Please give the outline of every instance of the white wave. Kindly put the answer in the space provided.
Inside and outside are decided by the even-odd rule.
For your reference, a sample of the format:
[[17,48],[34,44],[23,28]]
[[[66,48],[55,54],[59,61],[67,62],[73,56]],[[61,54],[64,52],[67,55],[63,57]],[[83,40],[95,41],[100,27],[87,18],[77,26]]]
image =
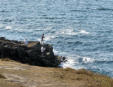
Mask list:
[[66,28],[68,29],[63,29],[57,32],[56,34],[59,35],[57,34],[69,35],[73,35],[84,34],[88,34],[90,33],[84,30],[81,30],[77,32],[75,32],[73,28]]
[[78,33],[73,30],[75,29],[71,28],[67,28],[69,29],[64,29],[56,33],[62,34],[71,35],[77,35]]
[[88,34],[90,33],[84,30],[80,30],[79,33],[84,34]]
[[12,26],[6,26],[5,29],[12,29]]
[[53,35],[46,35],[44,39],[46,41],[48,41],[55,38],[57,36]]
[[82,61],[85,63],[93,63],[94,61],[94,59],[92,58],[87,57],[83,57]]
[[74,68],[74,66],[76,63],[74,59],[70,58],[68,58],[66,62],[62,62],[60,65],[61,67],[66,68],[71,67],[69,68]]
[[[53,52],[58,55],[61,56],[65,56],[67,61],[66,62],[62,62],[59,66],[63,68],[67,68],[80,69],[85,68],[83,69],[87,68],[83,65],[81,64],[84,63],[86,63],[84,64],[91,63],[95,62],[95,59],[93,58],[87,57],[83,57],[78,55],[65,52],[61,52],[57,50],[54,49]],[[82,58],[81,61],[78,60],[81,58]],[[83,62],[81,63],[79,62],[81,62]],[[68,54],[69,54],[69,55],[68,56]],[[69,56],[70,55],[72,56]]]
[[60,53],[58,52],[60,51],[56,51],[58,50],[53,49],[53,52],[56,54]]
[[56,54],[60,56],[65,56],[66,58],[66,62],[62,62],[59,66],[63,68],[74,68],[76,63],[77,65],[78,63],[74,58],[73,56],[69,56],[68,57],[67,52],[61,52],[57,50],[53,49],[53,51],[55,54],[56,56]]

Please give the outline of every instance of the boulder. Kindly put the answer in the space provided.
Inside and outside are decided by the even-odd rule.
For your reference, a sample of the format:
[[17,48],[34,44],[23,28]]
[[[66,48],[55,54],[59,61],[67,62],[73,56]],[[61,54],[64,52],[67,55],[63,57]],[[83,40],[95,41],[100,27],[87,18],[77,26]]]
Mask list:
[[23,44],[25,43],[21,41],[10,40],[4,39],[6,38],[2,37],[0,39],[0,58],[10,58],[10,59],[24,63],[27,63],[32,65],[45,66],[54,67],[58,67],[58,66],[61,62],[60,58],[58,56],[54,55],[53,48],[52,46],[48,44],[44,44],[43,46],[45,49],[45,50],[42,54],[41,50],[42,44],[41,46],[40,42],[34,41],[29,41],[27,45]]

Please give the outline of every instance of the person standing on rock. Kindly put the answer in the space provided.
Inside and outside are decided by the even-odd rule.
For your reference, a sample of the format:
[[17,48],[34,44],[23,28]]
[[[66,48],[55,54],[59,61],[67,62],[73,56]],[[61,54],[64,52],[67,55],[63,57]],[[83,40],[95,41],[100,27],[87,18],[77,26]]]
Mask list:
[[44,43],[44,39],[45,37],[43,33],[41,38],[41,42],[42,46]]
[[44,37],[45,39],[44,32],[41,37],[41,52],[43,57],[46,49],[44,46]]

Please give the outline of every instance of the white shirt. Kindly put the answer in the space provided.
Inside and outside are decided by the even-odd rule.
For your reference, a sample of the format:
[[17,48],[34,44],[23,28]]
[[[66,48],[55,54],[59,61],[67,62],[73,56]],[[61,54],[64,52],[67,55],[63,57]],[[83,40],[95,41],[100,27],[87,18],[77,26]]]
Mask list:
[[45,50],[45,49],[42,45],[41,50],[42,54]]

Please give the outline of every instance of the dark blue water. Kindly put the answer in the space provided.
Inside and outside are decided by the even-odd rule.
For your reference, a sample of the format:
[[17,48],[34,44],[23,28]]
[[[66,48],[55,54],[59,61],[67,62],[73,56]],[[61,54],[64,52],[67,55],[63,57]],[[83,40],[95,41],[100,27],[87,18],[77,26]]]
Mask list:
[[9,39],[20,40],[24,40],[24,38],[35,41],[40,40],[42,33],[45,33],[45,42],[53,45],[54,49],[54,52],[59,55],[67,56],[69,61],[61,66],[65,67],[71,67],[77,69],[83,68],[87,69],[107,75],[113,77],[113,24],[113,0],[0,0],[0,36],[3,36]]

